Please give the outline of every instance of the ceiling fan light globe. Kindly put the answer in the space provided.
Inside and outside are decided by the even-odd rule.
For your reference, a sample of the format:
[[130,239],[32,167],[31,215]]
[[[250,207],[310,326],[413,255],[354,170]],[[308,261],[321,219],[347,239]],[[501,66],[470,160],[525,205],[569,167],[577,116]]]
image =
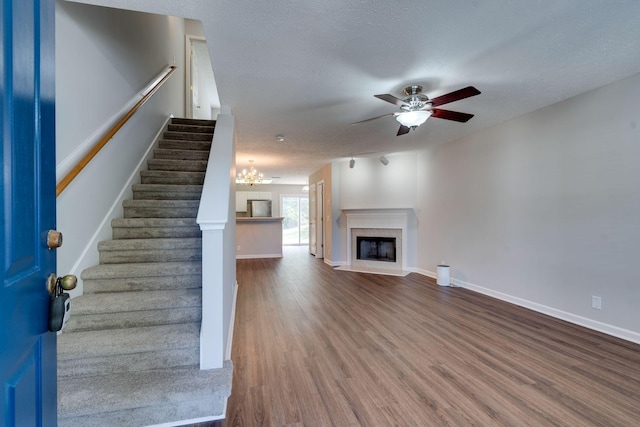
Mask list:
[[410,128],[419,126],[422,124],[431,116],[432,112],[427,110],[422,110],[418,111],[410,111],[401,113],[396,116],[396,120],[402,125]]

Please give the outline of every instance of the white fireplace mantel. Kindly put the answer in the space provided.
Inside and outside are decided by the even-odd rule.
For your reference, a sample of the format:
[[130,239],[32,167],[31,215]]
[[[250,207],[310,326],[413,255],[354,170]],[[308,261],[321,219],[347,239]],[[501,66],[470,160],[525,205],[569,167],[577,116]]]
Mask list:
[[352,236],[352,229],[400,229],[402,234],[401,242],[402,264],[402,270],[407,270],[408,236],[408,213],[413,210],[409,208],[403,209],[399,209],[342,209],[347,221],[346,226],[347,230],[346,237],[347,242],[346,246],[347,252],[347,265],[352,265],[353,261],[352,246],[351,242]]

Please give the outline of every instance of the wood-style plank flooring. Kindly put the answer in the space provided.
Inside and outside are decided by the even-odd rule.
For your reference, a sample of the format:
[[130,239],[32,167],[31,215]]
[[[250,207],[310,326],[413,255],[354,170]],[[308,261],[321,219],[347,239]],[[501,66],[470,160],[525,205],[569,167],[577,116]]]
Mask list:
[[199,426],[636,426],[640,426],[640,345],[630,343],[460,288],[437,287],[434,280],[414,273],[404,278],[336,271],[308,254],[305,248],[286,248],[283,259],[237,260],[238,297],[232,356],[235,372],[226,420]]

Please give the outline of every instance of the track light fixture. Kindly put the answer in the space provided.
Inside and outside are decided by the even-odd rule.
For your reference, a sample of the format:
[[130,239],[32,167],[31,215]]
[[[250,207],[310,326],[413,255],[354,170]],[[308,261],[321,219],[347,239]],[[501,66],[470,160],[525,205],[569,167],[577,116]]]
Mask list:
[[387,166],[389,164],[389,160],[383,155],[379,157],[379,161],[385,166]]
[[352,158],[349,162],[349,168],[353,169],[355,164],[355,160]]

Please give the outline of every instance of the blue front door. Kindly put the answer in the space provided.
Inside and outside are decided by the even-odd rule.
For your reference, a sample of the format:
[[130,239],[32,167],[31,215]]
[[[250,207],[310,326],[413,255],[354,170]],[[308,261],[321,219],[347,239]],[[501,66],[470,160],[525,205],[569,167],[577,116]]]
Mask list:
[[55,252],[48,249],[46,237],[48,230],[55,228],[55,192],[54,41],[54,0],[0,0],[0,94],[2,98],[0,109],[0,129],[3,145],[1,154],[3,166],[0,220],[2,283],[0,289],[0,426],[57,426],[56,334],[48,332],[48,310],[49,296],[45,285],[47,277],[55,271]]

